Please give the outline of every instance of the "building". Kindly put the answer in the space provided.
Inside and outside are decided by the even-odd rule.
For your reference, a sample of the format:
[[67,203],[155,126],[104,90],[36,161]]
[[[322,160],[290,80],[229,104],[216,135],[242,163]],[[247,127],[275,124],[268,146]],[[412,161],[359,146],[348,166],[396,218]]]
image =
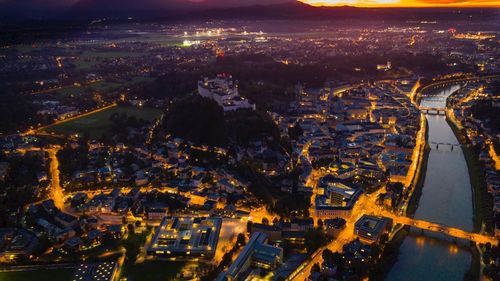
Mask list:
[[5,181],[5,179],[8,173],[9,169],[9,163],[7,162],[0,162],[0,181]]
[[306,231],[314,228],[314,220],[311,218],[292,218],[290,222],[284,223],[280,223],[282,230],[287,231]]
[[216,280],[219,281],[233,281],[244,280],[246,275],[251,267],[258,267],[272,270],[282,263],[283,257],[283,249],[273,246],[267,244],[267,235],[263,233],[257,232],[252,235],[249,241],[235,260],[230,266],[227,271],[221,273]]
[[168,213],[168,206],[161,204],[153,204],[152,206],[148,206],[145,211],[146,219],[149,221],[161,221]]
[[391,69],[392,65],[390,61],[389,60],[385,63],[387,64],[377,64],[377,70],[386,71]]
[[356,239],[348,243],[343,246],[343,250],[344,258],[348,260],[346,261],[352,262],[356,261],[360,262],[364,262],[369,260],[371,258],[372,250],[371,246],[363,243],[358,239]]
[[62,226],[64,227],[68,227],[72,228],[78,225],[78,218],[74,216],[67,213],[61,212],[60,212],[55,215],[54,220]]
[[291,246],[295,248],[302,249],[305,247],[306,233],[306,231],[302,231],[298,230],[300,231],[282,231],[282,241],[286,241]]
[[320,218],[345,218],[350,216],[353,208],[362,191],[361,189],[333,176],[325,176],[320,181],[318,187],[318,194],[315,199],[315,209],[316,215]]
[[340,232],[346,227],[346,222],[344,219],[338,218],[334,218],[336,219],[326,219],[324,222],[324,226],[326,230],[328,236],[333,237],[337,237]]
[[27,231],[22,229],[12,228],[2,228],[0,231],[0,263],[7,263],[18,260],[28,258],[35,252],[39,245],[39,241],[35,235]]
[[280,241],[282,237],[282,231],[281,227],[274,225],[270,225],[259,223],[253,223],[251,229],[251,234],[253,235],[256,233],[262,233],[266,234],[268,240],[273,241]]
[[117,264],[114,262],[99,262],[101,263],[96,263],[80,264],[77,268],[71,280],[76,281],[112,281],[117,280],[118,276],[117,271]]
[[68,252],[77,252],[81,251],[84,245],[84,242],[80,237],[76,236],[69,239],[64,242],[64,250],[66,250]]
[[113,225],[108,225],[107,224],[106,229],[108,236],[109,237],[115,239],[121,239],[125,233],[125,229],[124,225],[120,224],[111,224]]
[[218,218],[192,217],[165,217],[160,224],[152,240],[151,246],[147,250],[148,255],[168,257],[187,257],[191,256],[196,257],[210,257],[214,255],[218,241],[222,223],[222,219]]
[[215,78],[211,79],[207,78],[198,82],[198,93],[200,96],[214,100],[218,105],[222,107],[225,112],[230,111],[234,111],[240,109],[249,109],[256,110],[255,104],[251,104],[248,100],[240,96],[238,91],[238,87],[237,83],[234,83],[231,75],[224,74],[220,74]]
[[392,224],[392,220],[388,218],[371,216],[367,215],[363,215],[355,224],[354,233],[356,235],[364,242],[372,243],[375,242],[379,242],[381,236],[390,228]]

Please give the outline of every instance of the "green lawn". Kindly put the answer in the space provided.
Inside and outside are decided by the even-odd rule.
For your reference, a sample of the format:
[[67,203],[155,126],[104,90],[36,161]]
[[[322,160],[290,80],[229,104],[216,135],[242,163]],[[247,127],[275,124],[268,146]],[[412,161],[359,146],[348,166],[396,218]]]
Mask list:
[[91,137],[98,138],[108,131],[112,124],[110,120],[110,116],[115,113],[125,113],[129,116],[134,116],[137,118],[151,121],[160,116],[161,110],[155,108],[139,107],[133,107],[117,106],[112,108],[89,115],[52,126],[47,127],[44,131],[49,132],[53,132],[59,134],[69,134],[74,133],[83,134],[87,132],[89,133]]
[[128,281],[158,281],[171,280],[176,278],[177,274],[181,272],[181,270],[185,263],[184,262],[162,261],[146,261],[139,264],[129,265],[128,266],[126,262],[122,270],[121,278],[126,277]]
[[0,272],[0,281],[26,281],[30,280],[43,281],[66,281],[71,280],[72,274],[73,276],[74,269],[52,269],[48,270],[44,269],[42,270],[25,271],[15,272]]
[[83,58],[110,58],[129,57],[138,57],[144,55],[144,52],[137,51],[86,51],[80,56]]
[[110,82],[100,81],[98,82],[82,86],[78,86],[74,85],[61,89],[54,90],[53,92],[56,92],[62,94],[62,96],[71,95],[78,95],[83,93],[88,90],[88,91],[92,92],[96,91],[105,93],[126,85],[125,83],[117,82]]
[[34,49],[31,45],[27,44],[19,44],[21,45],[17,45],[13,46],[16,50],[22,53],[26,53],[30,52]]
[[148,236],[152,233],[153,229],[152,228],[148,228],[141,232],[129,233],[127,239],[123,241],[123,245],[126,249],[126,259],[121,271],[121,278],[126,277],[128,281],[134,281],[138,280],[143,281],[157,281],[170,280],[174,279],[181,270],[185,264],[184,262],[147,260],[141,263],[135,263],[135,259],[130,259],[134,256],[137,255],[144,246]]
[[72,85],[61,89],[56,89],[49,92],[61,94],[60,95],[61,98],[69,95],[78,95],[86,92],[87,91],[92,92],[96,92],[105,93],[114,91],[122,88],[129,87],[135,84],[143,83],[147,83],[151,82],[155,80],[155,78],[149,77],[142,77],[133,77],[129,79],[110,82],[106,81],[101,81],[81,86]]
[[75,62],[75,66],[80,70],[90,69],[93,65],[97,64],[100,60],[104,59],[113,58],[126,58],[143,56],[146,53],[139,51],[85,51],[80,54],[74,54],[79,58]]

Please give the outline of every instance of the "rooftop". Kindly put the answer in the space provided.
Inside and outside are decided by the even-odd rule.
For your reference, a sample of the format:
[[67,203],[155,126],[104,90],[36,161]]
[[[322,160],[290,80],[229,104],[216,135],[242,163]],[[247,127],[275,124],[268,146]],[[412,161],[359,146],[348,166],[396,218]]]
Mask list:
[[99,263],[80,264],[77,268],[72,279],[70,280],[77,281],[110,281],[115,278],[116,270],[116,262],[102,262]]
[[165,217],[162,221],[152,241],[152,243],[148,251],[151,254],[159,255],[158,254],[171,256],[178,255],[210,255],[214,253],[217,245],[222,222],[221,218],[189,217]]

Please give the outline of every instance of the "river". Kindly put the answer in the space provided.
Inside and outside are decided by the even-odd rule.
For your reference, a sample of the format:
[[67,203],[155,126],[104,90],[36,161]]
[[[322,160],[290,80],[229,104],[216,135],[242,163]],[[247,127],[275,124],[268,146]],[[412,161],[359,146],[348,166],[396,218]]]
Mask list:
[[[429,141],[431,147],[423,189],[418,208],[415,214],[415,218],[439,223],[469,231],[473,230],[473,216],[472,193],[468,171],[464,156],[460,147],[454,147],[453,151],[449,145],[441,145],[437,148],[433,142],[458,144],[458,140],[447,123],[444,116],[427,115],[429,130]],[[471,254],[467,247],[459,247],[451,242],[414,234],[407,236],[400,248],[398,259],[387,276],[386,281],[418,281],[422,280],[431,281],[435,280],[462,281],[465,273],[469,270],[471,261]],[[422,97],[421,106],[445,108],[446,98],[460,86],[452,86],[443,89],[431,96]]]

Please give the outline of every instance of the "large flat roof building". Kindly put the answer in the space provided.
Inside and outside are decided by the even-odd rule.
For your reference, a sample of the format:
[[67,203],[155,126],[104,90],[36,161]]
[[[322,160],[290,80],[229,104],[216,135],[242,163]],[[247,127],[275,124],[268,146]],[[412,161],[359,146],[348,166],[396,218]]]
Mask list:
[[319,193],[315,199],[315,211],[317,216],[321,218],[344,218],[350,216],[353,207],[359,196],[363,191],[359,188],[342,180],[329,175],[322,178],[318,186]]
[[165,217],[160,224],[147,251],[148,255],[170,257],[187,256],[202,257],[210,257],[214,255],[218,241],[222,223],[222,218],[190,217]]
[[71,280],[76,281],[113,281],[117,279],[117,264],[114,262],[102,262],[98,263],[94,263],[80,264],[77,268]]
[[355,223],[354,234],[358,236],[362,241],[370,243],[374,242],[378,242],[383,233],[388,230],[388,229],[392,224],[392,220],[388,218],[384,217],[380,217],[364,215]]
[[245,280],[245,277],[252,266],[260,267],[268,269],[274,269],[283,261],[283,251],[281,248],[270,245],[267,244],[267,235],[263,233],[257,232],[252,235],[252,236],[246,245],[236,259],[226,271],[221,273],[216,280],[219,281],[232,281]]

